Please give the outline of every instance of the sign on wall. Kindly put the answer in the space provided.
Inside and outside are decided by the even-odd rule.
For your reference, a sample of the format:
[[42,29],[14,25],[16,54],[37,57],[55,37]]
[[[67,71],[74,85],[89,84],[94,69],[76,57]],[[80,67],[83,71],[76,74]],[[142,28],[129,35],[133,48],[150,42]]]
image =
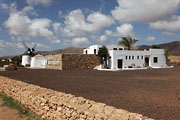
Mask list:
[[59,66],[60,64],[60,62],[58,61],[48,61],[47,63],[48,65]]

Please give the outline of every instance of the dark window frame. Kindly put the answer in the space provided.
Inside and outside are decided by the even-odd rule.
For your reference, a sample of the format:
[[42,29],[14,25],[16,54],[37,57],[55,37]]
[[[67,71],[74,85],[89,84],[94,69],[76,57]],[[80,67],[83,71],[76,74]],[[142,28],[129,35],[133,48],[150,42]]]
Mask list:
[[128,56],[126,56],[126,61],[128,58]]
[[117,50],[117,48],[113,48],[113,50]]
[[137,56],[138,61],[139,60],[139,56]]
[[154,57],[153,59],[154,63],[158,63],[158,57]]
[[134,60],[134,56],[132,56],[133,61]]

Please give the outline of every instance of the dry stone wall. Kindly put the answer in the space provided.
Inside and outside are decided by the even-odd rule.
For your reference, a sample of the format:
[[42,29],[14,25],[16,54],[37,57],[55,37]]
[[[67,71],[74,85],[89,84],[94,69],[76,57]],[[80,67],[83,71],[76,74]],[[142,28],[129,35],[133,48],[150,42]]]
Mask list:
[[21,101],[21,103],[28,107],[37,114],[43,116],[41,117],[46,118],[49,120],[152,120],[152,119],[142,116],[141,114],[131,113],[127,111],[121,109],[117,109],[115,108],[102,103],[98,103],[90,100],[85,99],[81,97],[76,97],[73,95],[55,91],[37,86],[29,84],[19,81],[0,76],[0,91],[2,91],[16,100]]
[[83,69],[92,69],[97,66],[100,65],[100,59],[97,55],[93,55],[77,54],[62,54],[62,69],[64,70],[68,70]]
[[56,55],[49,55],[45,56],[47,60],[46,68],[51,69],[68,70],[85,69],[92,69],[97,66],[100,65],[100,58],[98,56],[94,55],[75,54],[58,54]]

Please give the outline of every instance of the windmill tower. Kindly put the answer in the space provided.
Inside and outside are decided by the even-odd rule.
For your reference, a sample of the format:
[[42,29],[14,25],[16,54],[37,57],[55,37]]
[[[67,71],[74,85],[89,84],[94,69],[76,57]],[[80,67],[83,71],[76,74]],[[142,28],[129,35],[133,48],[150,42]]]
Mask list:
[[29,65],[30,67],[31,61],[31,56],[32,58],[35,54],[34,51],[35,53],[36,44],[34,44],[32,48],[28,47],[25,43],[24,40],[22,43],[25,48],[27,49],[25,53],[22,55],[22,63],[20,63],[24,66],[25,66]]

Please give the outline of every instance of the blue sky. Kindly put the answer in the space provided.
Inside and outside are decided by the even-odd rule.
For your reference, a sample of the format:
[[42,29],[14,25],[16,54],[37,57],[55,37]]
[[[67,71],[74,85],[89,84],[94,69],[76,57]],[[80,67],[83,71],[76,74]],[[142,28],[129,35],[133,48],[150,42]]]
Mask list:
[[37,50],[52,50],[70,47],[86,47],[95,44],[117,44],[121,37],[130,36],[140,40],[136,45],[142,45],[146,44],[148,45],[171,42],[172,41],[179,41],[180,39],[179,32],[180,34],[180,0],[141,0],[0,0],[0,56],[22,54],[25,50],[21,43],[24,41],[31,47],[35,42],[37,45]]

